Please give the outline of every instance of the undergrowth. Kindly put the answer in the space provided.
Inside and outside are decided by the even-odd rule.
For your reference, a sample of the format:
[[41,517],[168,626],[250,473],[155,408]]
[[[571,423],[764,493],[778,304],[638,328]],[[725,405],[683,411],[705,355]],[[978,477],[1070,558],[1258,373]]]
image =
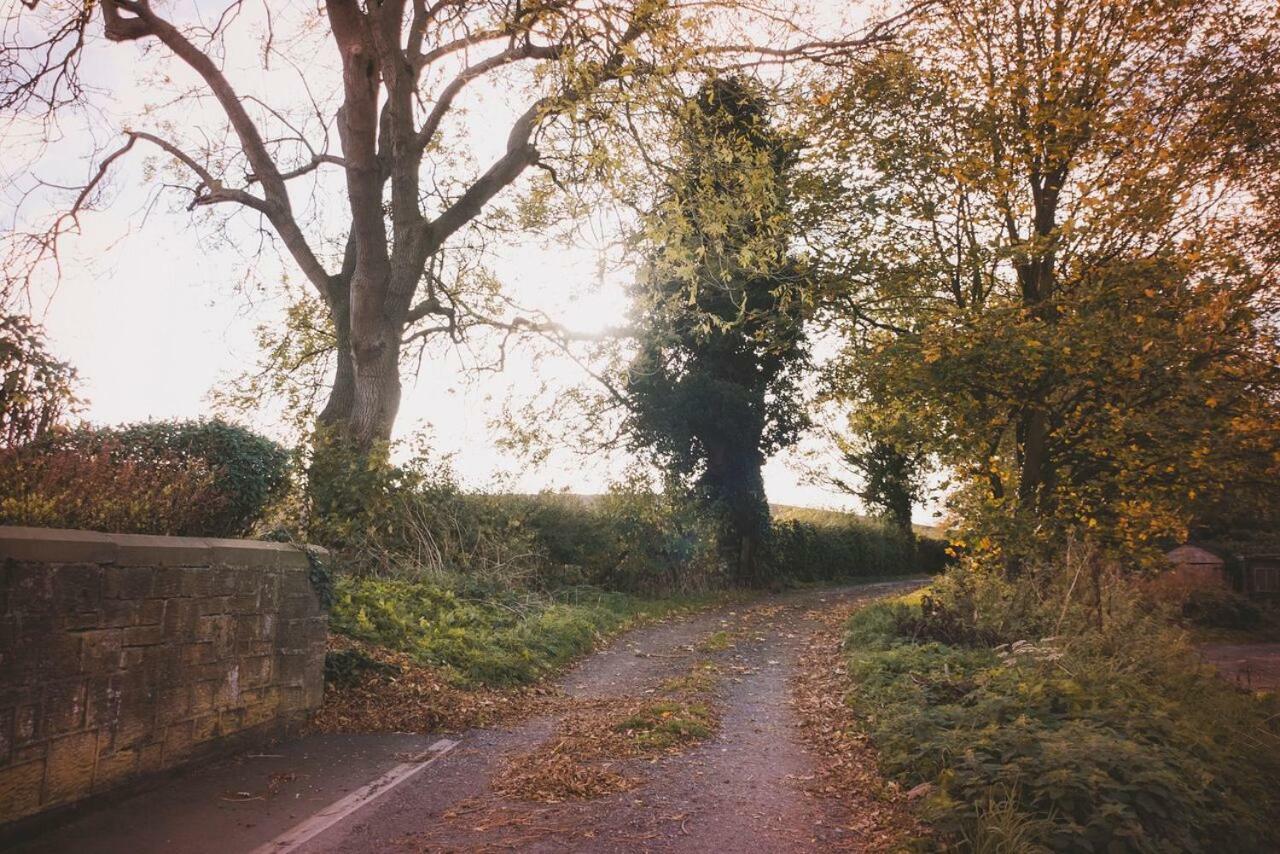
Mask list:
[[654,601],[588,587],[565,588],[552,593],[494,590],[472,596],[457,590],[420,581],[339,576],[330,618],[332,631],[410,654],[417,661],[442,668],[459,684],[509,685],[529,684],[593,649],[601,638],[625,628],[638,619],[652,619],[687,610],[713,600],[711,595],[674,597]]
[[[1239,693],[1202,669],[1164,615],[1144,607],[1117,578],[1096,586],[1092,597],[958,569],[913,601],[876,603],[857,613],[850,623],[846,642],[853,703],[878,751],[884,771],[906,785],[934,784],[925,811],[949,846],[968,851],[1165,852],[1280,850],[1275,780],[1280,778],[1280,730],[1276,698]],[[1072,579],[1071,566],[1053,577]]]

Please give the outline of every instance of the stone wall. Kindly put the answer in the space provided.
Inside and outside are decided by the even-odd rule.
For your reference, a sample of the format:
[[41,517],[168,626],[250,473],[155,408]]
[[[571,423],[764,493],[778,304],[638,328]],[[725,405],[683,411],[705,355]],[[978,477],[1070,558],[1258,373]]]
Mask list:
[[0,527],[0,824],[65,805],[196,758],[265,740],[293,729],[321,702],[327,618],[311,585],[308,556],[292,546],[266,542],[106,534],[81,531]]

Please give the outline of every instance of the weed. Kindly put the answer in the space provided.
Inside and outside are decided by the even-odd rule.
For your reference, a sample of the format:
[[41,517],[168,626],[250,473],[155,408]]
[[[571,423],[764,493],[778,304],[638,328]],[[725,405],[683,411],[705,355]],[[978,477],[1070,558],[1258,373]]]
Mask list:
[[673,700],[662,700],[643,707],[614,726],[615,731],[629,735],[642,749],[659,751],[668,749],[682,743],[704,740],[714,732],[714,721],[708,706],[701,704],[685,703]]

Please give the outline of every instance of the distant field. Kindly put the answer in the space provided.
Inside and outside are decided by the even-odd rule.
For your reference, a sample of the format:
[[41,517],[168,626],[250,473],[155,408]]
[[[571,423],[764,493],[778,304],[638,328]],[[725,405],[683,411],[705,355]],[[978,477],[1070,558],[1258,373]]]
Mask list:
[[[818,525],[834,525],[847,523],[851,521],[870,523],[877,522],[874,518],[853,512],[802,507],[778,504],[771,504],[770,507],[773,518],[780,520],[793,520]],[[918,536],[934,538],[943,538],[943,530],[937,526],[914,524],[913,528]]]
[[[875,519],[866,515],[845,511],[811,508],[780,504],[770,504],[772,517],[778,520],[793,520],[818,525],[836,525],[851,522],[875,523]],[[532,499],[559,500],[588,507],[599,501],[603,496],[595,493],[548,492],[535,494],[518,494],[513,497]],[[943,529],[938,526],[914,524],[913,528],[918,536],[940,539],[944,536]]]

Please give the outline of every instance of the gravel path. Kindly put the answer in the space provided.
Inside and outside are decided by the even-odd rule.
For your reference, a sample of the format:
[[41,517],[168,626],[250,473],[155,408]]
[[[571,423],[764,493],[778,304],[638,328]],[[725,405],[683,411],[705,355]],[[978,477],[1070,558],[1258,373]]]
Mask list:
[[560,685],[570,697],[599,707],[652,694],[664,680],[687,673],[696,661],[714,660],[722,677],[713,695],[720,722],[717,734],[683,753],[622,761],[616,766],[637,780],[635,787],[600,798],[548,804],[501,798],[492,792],[491,780],[514,757],[522,757],[556,735],[559,722],[555,717],[538,718],[509,729],[473,731],[462,736],[460,745],[423,774],[310,841],[302,850],[308,852],[441,851],[607,851],[770,852],[821,851],[840,846],[849,816],[839,815],[839,801],[809,797],[804,788],[818,764],[802,745],[789,698],[798,654],[817,625],[816,612],[912,586],[911,581],[785,594],[745,607],[724,609],[631,632],[572,671]]

